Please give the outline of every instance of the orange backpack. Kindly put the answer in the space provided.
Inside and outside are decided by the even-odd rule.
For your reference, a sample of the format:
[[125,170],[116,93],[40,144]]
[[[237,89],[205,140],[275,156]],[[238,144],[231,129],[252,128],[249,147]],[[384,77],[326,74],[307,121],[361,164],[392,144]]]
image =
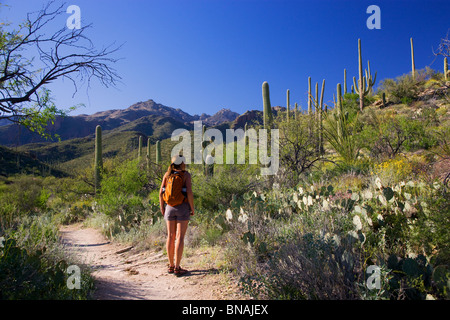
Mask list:
[[166,178],[166,184],[164,192],[163,197],[164,202],[173,207],[174,206],[179,205],[186,201],[185,190],[183,190],[185,180],[184,177],[184,171],[174,171]]

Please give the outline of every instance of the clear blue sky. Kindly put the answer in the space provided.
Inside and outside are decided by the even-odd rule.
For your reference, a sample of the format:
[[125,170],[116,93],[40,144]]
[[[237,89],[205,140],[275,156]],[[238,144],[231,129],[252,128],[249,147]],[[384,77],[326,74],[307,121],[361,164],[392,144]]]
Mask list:
[[[123,109],[136,102],[151,99],[168,106],[182,109],[191,114],[214,113],[224,107],[242,113],[249,109],[262,109],[261,86],[264,81],[269,81],[272,105],[286,105],[286,89],[291,90],[291,105],[297,102],[305,109],[307,98],[307,80],[310,75],[314,84],[326,79],[325,102],[330,104],[338,82],[343,82],[343,69],[347,68],[347,84],[350,89],[352,77],[358,74],[357,40],[361,37],[364,65],[370,60],[372,72],[378,71],[377,86],[382,79],[395,77],[411,71],[410,36],[414,38],[416,70],[428,66],[442,72],[444,59],[434,57],[432,52],[450,28],[450,1],[378,0],[310,0],[306,1],[258,0],[126,0],[67,0],[67,5],[78,5],[81,9],[82,24],[93,23],[88,35],[99,48],[114,42],[125,45],[115,56],[123,59],[114,66],[123,79],[117,88],[104,88],[94,83],[87,96],[84,86],[72,99],[73,85],[59,81],[49,86],[59,107],[65,109],[81,102],[87,106],[71,114],[90,113],[110,109]],[[27,12],[39,10],[46,1],[36,0],[0,0],[9,7],[0,9],[0,18],[14,24],[20,22]],[[374,4],[381,8],[381,30],[370,30],[366,27],[367,7]],[[61,26],[67,22],[63,16]]]

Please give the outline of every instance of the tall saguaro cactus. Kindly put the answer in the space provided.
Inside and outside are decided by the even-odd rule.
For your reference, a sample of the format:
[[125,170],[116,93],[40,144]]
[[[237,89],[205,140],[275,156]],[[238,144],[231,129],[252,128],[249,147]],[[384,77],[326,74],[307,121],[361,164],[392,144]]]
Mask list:
[[341,85],[339,82],[337,85],[337,118],[336,116],[337,124],[337,133],[339,141],[343,140],[342,139],[343,133],[343,118],[344,116],[343,111],[342,96],[341,89]]
[[347,73],[345,68],[344,71],[344,96],[347,92]]
[[156,143],[156,164],[160,164],[161,160],[161,145],[159,139]]
[[446,81],[449,79],[449,73],[448,66],[447,57],[445,57],[444,60],[444,77]]
[[323,79],[321,92],[319,106],[318,122],[319,138],[319,144],[318,146],[319,154],[323,155],[322,154],[324,153],[323,142],[323,112],[324,112],[323,108],[323,104],[325,85],[325,79]]
[[354,76],[353,80],[354,86],[351,88],[353,93],[353,89],[359,95],[360,109],[362,111],[364,107],[364,97],[369,93],[370,93],[375,83],[377,73],[373,78],[370,69],[370,61],[368,61],[368,68],[365,72],[365,76],[363,75],[362,60],[361,45],[361,41],[362,40],[358,39],[358,58],[359,66],[358,64],[359,75],[359,79],[357,84]]
[[[355,90],[359,89],[360,103],[360,109],[362,112],[362,110],[364,106],[364,86],[365,88],[362,67],[362,60],[361,43],[361,39],[358,39],[358,62],[359,82],[359,86],[355,86]],[[340,88],[340,83],[339,85],[339,90]],[[339,99],[338,102],[339,104]]]
[[286,97],[287,101],[286,103],[287,115],[287,121],[289,124],[290,114],[290,91],[291,90],[287,89]]
[[415,64],[414,53],[413,38],[410,38],[411,48],[411,55],[412,71],[412,76],[414,80],[415,78]]
[[270,100],[269,84],[265,81],[262,85],[263,106],[263,114],[264,120],[263,118],[264,124],[264,129],[270,129],[272,126],[273,118]]
[[95,184],[95,193],[99,192],[101,180],[101,171],[103,166],[102,157],[102,130],[100,125],[96,125],[95,144],[95,155],[94,172],[95,178],[94,176]]
[[310,115],[312,114],[311,99],[312,95],[311,90],[311,77],[308,77],[308,105],[307,103],[308,107],[308,111],[307,109],[308,115]]
[[360,98],[360,109],[362,112],[364,105],[364,98],[365,92],[364,87],[365,87],[363,75],[362,66],[362,62],[361,43],[361,39],[358,39],[358,61],[359,65],[358,66],[359,74],[358,87],[355,83],[354,85],[355,91],[359,94]]
[[147,149],[146,156],[147,166],[147,170],[151,169],[150,168],[150,149],[151,141],[149,137],[147,140]]
[[141,136],[139,136],[138,149],[138,157],[141,158],[142,156],[143,139],[143,137]]

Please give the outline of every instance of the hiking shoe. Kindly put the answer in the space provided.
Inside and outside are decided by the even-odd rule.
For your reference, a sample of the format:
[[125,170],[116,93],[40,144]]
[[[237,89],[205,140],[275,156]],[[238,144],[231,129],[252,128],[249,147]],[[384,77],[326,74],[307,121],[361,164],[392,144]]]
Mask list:
[[180,276],[185,274],[189,271],[182,268],[181,269],[181,265],[180,267],[174,269],[174,272],[176,276]]

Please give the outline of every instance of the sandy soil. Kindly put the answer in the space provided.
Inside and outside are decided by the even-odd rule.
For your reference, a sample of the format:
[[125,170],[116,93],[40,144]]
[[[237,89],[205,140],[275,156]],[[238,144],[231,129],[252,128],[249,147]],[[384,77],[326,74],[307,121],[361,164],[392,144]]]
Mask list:
[[97,229],[85,228],[78,224],[61,227],[61,240],[67,250],[77,255],[81,263],[91,266],[97,289],[93,297],[98,300],[135,299],[158,300],[216,300],[243,299],[238,291],[236,283],[228,279],[226,275],[220,273],[214,268],[209,269],[199,268],[195,269],[196,265],[202,265],[195,261],[198,257],[192,257],[186,260],[182,266],[190,271],[187,275],[179,277],[167,273],[167,259],[163,252],[138,252],[134,249],[108,241]]

